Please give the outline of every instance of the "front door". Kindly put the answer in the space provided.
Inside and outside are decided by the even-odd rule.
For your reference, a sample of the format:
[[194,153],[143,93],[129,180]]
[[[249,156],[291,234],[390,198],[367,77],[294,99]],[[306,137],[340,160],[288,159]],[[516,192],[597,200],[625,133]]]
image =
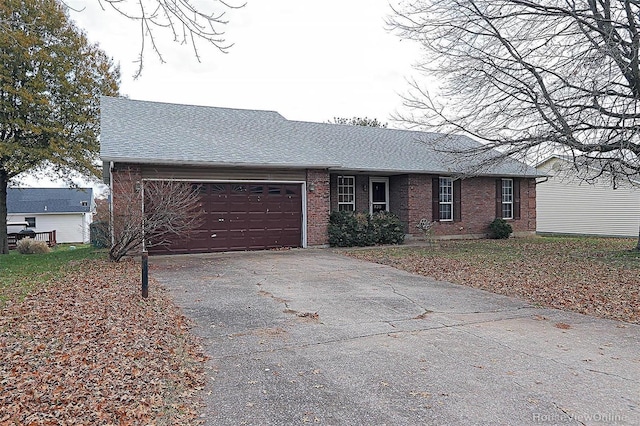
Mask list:
[[385,177],[371,177],[369,182],[370,206],[370,213],[373,214],[380,211],[389,211],[389,205],[388,201],[389,197],[389,179]]

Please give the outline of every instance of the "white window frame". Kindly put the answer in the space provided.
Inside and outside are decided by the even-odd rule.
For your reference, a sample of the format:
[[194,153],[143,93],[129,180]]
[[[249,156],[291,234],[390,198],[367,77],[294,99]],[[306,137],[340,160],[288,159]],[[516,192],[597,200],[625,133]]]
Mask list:
[[[439,191],[438,195],[439,205],[439,220],[445,222],[452,222],[454,219],[454,191],[453,178],[449,177],[439,177]],[[441,205],[450,205],[450,218],[443,218],[442,215]],[[443,195],[449,195],[448,200],[443,200]],[[450,189],[449,193],[443,193],[443,189]]]
[[[356,187],[355,185],[356,181],[355,176],[337,176],[337,191],[338,207],[338,211],[346,210],[355,212]],[[340,206],[351,206],[351,210],[345,209]],[[348,188],[351,188],[351,193],[343,191]],[[344,182],[350,179],[350,183]],[[343,200],[350,198],[350,200],[346,201]]]
[[[513,179],[507,178],[503,178],[501,188],[502,199],[502,203],[501,214],[503,219],[513,219],[514,215],[514,186]],[[505,215],[505,207],[509,206],[510,215]]]

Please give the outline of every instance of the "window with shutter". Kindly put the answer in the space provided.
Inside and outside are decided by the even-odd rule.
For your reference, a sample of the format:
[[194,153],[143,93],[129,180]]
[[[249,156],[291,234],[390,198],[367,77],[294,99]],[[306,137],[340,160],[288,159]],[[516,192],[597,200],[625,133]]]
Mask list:
[[520,184],[520,180],[511,178],[496,179],[496,217],[506,219],[520,219],[521,215]]
[[449,177],[440,177],[439,179],[438,198],[439,204],[438,208],[440,221],[453,221],[454,217],[454,190],[453,179]]
[[514,219],[514,190],[513,179],[501,179],[501,217],[504,219]]

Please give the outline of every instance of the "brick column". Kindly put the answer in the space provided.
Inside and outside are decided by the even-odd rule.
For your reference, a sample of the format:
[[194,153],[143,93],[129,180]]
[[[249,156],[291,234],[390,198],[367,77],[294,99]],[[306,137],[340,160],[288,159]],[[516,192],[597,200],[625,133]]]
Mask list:
[[308,246],[324,246],[328,244],[328,229],[330,210],[330,185],[329,174],[327,170],[307,170],[306,181],[307,185],[307,242]]

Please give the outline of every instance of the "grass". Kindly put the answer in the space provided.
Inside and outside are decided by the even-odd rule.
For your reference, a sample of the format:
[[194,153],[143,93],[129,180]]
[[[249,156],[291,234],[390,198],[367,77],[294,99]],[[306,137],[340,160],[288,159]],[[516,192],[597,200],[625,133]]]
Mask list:
[[640,251],[633,250],[638,242],[634,239],[555,237],[533,237],[501,240],[439,241],[430,246],[410,246],[388,247],[348,250],[346,254],[366,260],[377,262],[440,280],[453,282],[527,300],[535,304],[636,323],[640,323]]
[[35,254],[25,255],[13,250],[7,255],[0,255],[0,307],[10,300],[20,300],[32,290],[44,286],[48,282],[78,267],[77,262],[84,259],[93,258],[104,258],[104,250],[97,250],[90,245],[79,245],[75,246],[65,245],[59,245],[46,254]]

